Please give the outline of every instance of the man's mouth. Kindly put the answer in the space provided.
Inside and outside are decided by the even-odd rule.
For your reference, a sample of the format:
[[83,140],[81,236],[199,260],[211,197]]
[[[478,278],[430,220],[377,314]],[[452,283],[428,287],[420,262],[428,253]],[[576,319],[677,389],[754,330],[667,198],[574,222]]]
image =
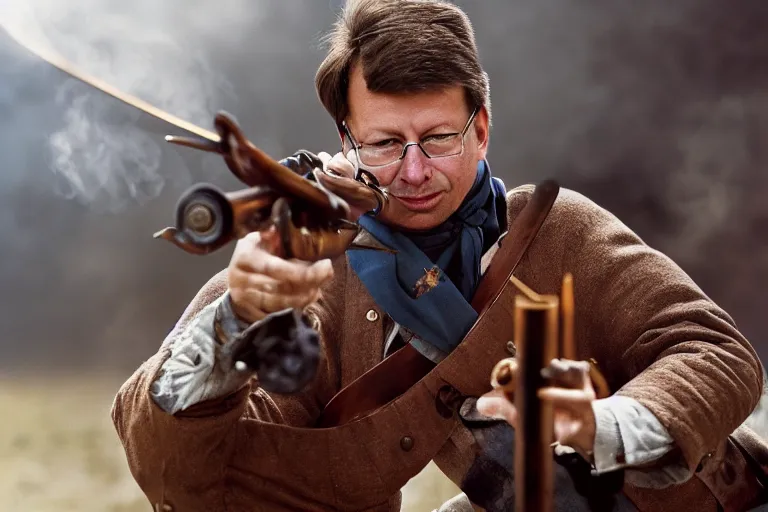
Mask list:
[[394,196],[400,201],[409,209],[415,211],[425,211],[434,207],[439,200],[442,192],[438,192],[430,194],[410,197]]

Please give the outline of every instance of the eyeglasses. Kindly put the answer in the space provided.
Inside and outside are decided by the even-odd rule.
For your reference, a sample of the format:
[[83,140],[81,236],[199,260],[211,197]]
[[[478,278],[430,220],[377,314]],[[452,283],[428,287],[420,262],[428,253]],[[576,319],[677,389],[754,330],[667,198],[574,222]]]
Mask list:
[[[432,159],[455,156],[464,152],[464,137],[480,109],[476,106],[465,126],[460,132],[444,134],[431,135],[418,142],[411,142],[405,143],[397,139],[391,138],[372,144],[363,144],[357,143],[345,121],[342,124],[346,137],[350,142],[356,154],[358,162],[367,168],[379,168],[389,166],[403,159],[410,146],[418,146],[426,157]],[[343,154],[347,154],[349,150],[343,147]]]

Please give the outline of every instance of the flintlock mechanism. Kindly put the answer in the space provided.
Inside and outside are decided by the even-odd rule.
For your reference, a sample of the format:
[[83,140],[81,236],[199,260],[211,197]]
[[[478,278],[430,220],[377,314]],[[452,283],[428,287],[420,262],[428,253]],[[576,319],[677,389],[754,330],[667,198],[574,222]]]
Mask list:
[[387,197],[373,177],[361,171],[356,179],[331,174],[322,170],[322,162],[306,151],[301,151],[281,163],[272,159],[248,140],[232,116],[223,112],[216,115],[214,124],[219,140],[166,136],[168,142],[222,155],[230,171],[249,188],[226,194],[210,184],[198,184],[186,191],[178,201],[176,209],[176,226],[163,229],[154,237],[166,239],[189,253],[208,254],[251,232],[274,229],[279,235],[280,244],[273,250],[278,256],[312,261],[339,256],[350,247],[359,229],[353,211],[367,211],[378,213],[388,205]]

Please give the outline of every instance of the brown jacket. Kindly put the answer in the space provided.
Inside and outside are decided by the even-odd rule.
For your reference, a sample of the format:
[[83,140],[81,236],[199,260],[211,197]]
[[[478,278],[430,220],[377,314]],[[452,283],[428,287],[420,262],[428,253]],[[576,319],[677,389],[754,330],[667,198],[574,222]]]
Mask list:
[[[445,414],[445,390],[457,391],[463,396],[477,396],[489,390],[489,376],[494,363],[506,356],[505,347],[511,336],[513,290],[509,286],[492,310],[482,318],[474,334],[405,395],[370,417],[333,429],[310,429],[330,397],[381,360],[384,342],[383,315],[343,257],[334,262],[335,277],[324,292],[319,316],[324,352],[318,377],[302,394],[286,396],[265,393],[256,380],[233,396],[198,405],[172,417],[151,401],[148,390],[169,352],[165,347],[143,364],[119,391],[111,414],[135,479],[152,503],[177,511],[292,510],[399,510],[399,489],[433,459],[455,483],[461,483],[474,458],[474,438],[455,415]],[[725,312],[712,302],[669,258],[647,246],[611,214],[577,193],[563,189],[549,216],[515,274],[539,293],[558,293],[564,272],[574,274],[579,358],[595,358],[613,390],[637,400],[656,415],[675,440],[690,468],[719,475],[728,456],[726,438],[746,419],[760,399],[763,371],[754,351]],[[718,505],[701,478],[693,478],[685,484],[660,491],[624,489],[641,510],[678,510],[715,511]],[[176,332],[181,332],[199,310],[226,291],[226,273],[214,276],[199,292],[181,318]],[[531,195],[528,185],[508,192],[508,216],[511,221]]]

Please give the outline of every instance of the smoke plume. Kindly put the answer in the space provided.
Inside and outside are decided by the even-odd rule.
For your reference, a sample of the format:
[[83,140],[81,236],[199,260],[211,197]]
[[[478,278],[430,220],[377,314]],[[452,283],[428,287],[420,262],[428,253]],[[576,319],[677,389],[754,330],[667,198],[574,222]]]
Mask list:
[[[170,33],[166,22],[182,14],[168,3],[143,0],[132,2],[106,2],[99,0],[80,0],[69,2],[54,0],[3,0],[0,4],[0,22],[8,34],[30,49],[61,56],[76,69],[103,81],[189,122],[208,127],[218,105],[232,99],[232,85],[221,75],[213,71],[201,45],[195,45]],[[67,199],[73,199],[98,211],[122,212],[131,201],[142,205],[160,195],[168,178],[160,171],[161,151],[157,141],[137,125],[140,113],[127,108],[113,99],[75,79],[69,79],[59,86],[55,96],[56,105],[62,109],[60,126],[49,134],[46,150],[56,189]],[[225,20],[234,24],[237,18],[231,17]]]

